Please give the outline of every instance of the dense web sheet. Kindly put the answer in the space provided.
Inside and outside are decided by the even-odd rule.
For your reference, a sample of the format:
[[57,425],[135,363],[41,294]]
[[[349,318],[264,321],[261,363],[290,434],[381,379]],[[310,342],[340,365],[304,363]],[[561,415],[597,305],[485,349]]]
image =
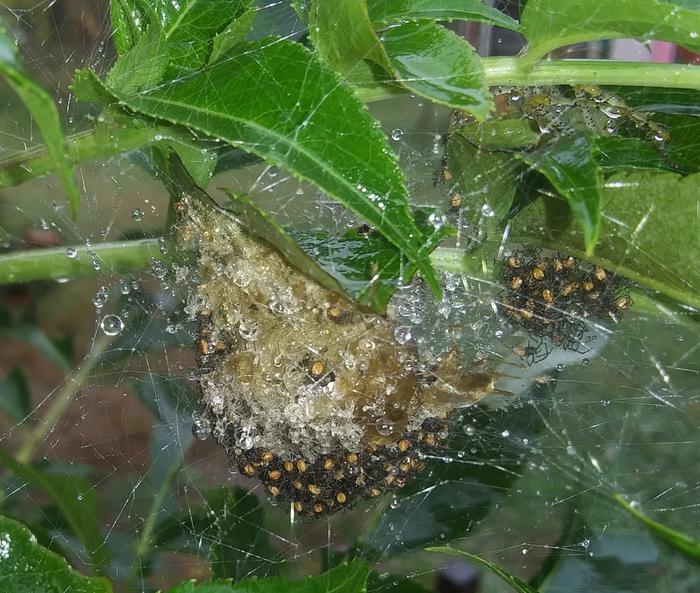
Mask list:
[[[698,591],[700,578],[690,562],[667,548],[612,500],[615,492],[669,527],[700,538],[700,470],[697,459],[700,406],[700,347],[696,313],[642,291],[622,322],[592,322],[579,351],[554,350],[547,356],[530,362],[518,356],[531,338],[503,322],[495,307],[505,287],[474,274],[443,273],[444,300],[437,304],[420,281],[398,291],[389,309],[404,332],[427,356],[437,356],[456,345],[467,363],[496,373],[499,393],[458,413],[451,442],[438,454],[428,456],[426,472],[402,490],[329,517],[300,521],[289,508],[271,504],[259,483],[229,472],[225,453],[212,441],[193,438],[191,428],[196,407],[194,328],[183,311],[184,291],[166,265],[156,258],[143,274],[99,274],[96,279],[41,284],[5,291],[7,309],[26,315],[1,346],[3,376],[17,365],[26,370],[32,390],[32,413],[20,422],[3,419],[0,446],[11,451],[61,396],[76,394],[66,411],[44,428],[36,457],[51,470],[86,474],[99,501],[99,524],[113,559],[112,575],[128,591],[164,588],[184,578],[208,578],[207,551],[220,572],[232,576],[283,574],[292,578],[315,572],[351,547],[372,565],[371,591],[392,591],[413,577],[430,591],[445,559],[420,551],[431,542],[451,542],[497,563],[525,579],[533,576],[557,554],[562,557],[545,591]],[[84,202],[77,222],[72,222],[52,176],[2,191],[0,235],[8,248],[24,249],[37,242],[94,245],[128,236],[159,237],[167,215],[167,194],[150,174],[142,154],[135,153],[104,163],[83,164],[76,170]],[[81,130],[89,113],[75,104],[66,85],[78,65],[106,69],[112,58],[106,7],[72,13],[69,1],[28,3],[7,2],[2,5],[26,29],[28,64],[37,79],[54,89],[69,126]],[[372,105],[406,171],[412,201],[450,215],[447,189],[433,180],[441,165],[449,112],[414,96]],[[247,191],[283,223],[307,229],[343,230],[357,226],[359,220],[319,191],[274,167],[253,163],[217,176],[210,187],[233,187]],[[82,569],[88,561],[83,548],[43,496],[19,478],[5,482],[2,506],[43,526],[49,539]],[[484,170],[466,201],[455,246],[463,249],[486,228],[493,212],[483,196],[508,173],[497,165]],[[6,87],[2,87],[3,151],[19,150],[38,141],[28,118]],[[25,327],[37,312],[47,335],[70,340],[78,366],[72,372],[45,360]],[[298,39],[304,28],[284,2],[262,5],[255,30]],[[641,222],[619,259],[629,258],[646,229]],[[518,247],[506,233],[494,238],[501,256]],[[223,485],[243,487],[224,502],[210,491]],[[483,590],[508,591],[506,585],[482,574]],[[154,554],[137,546],[150,540]],[[231,527],[219,514],[236,517]]]

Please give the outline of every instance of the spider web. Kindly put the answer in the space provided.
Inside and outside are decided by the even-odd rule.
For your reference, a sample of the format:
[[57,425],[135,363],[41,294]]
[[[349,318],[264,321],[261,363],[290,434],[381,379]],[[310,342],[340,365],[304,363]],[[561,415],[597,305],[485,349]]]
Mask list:
[[[3,418],[0,444],[10,450],[21,443],[25,430],[37,426],[54,400],[67,391],[87,364],[97,366],[78,389],[69,408],[47,428],[35,458],[54,470],[86,473],[100,502],[99,522],[112,558],[111,574],[121,591],[156,590],[187,578],[209,577],[208,549],[215,569],[238,576],[280,574],[294,578],[317,572],[348,550],[372,564],[371,591],[406,590],[408,579],[432,591],[437,579],[457,580],[457,564],[420,550],[429,543],[449,542],[493,561],[524,579],[533,577],[557,555],[561,561],[543,591],[698,591],[700,577],[689,562],[654,538],[610,498],[616,492],[667,526],[700,538],[698,446],[700,343],[692,311],[647,295],[651,306],[631,308],[621,323],[591,325],[585,352],[555,351],[529,367],[512,350],[527,343],[528,336],[504,324],[493,308],[504,287],[468,274],[443,273],[444,300],[436,304],[419,282],[399,290],[391,305],[392,314],[425,354],[435,357],[456,343],[465,359],[496,371],[501,393],[461,412],[449,447],[429,460],[425,474],[401,491],[341,513],[311,521],[293,520],[288,509],[271,505],[258,483],[230,473],[224,451],[210,439],[202,442],[190,436],[195,395],[192,328],[182,311],[183,293],[172,276],[156,262],[150,271],[135,275],[100,273],[96,278],[28,286],[5,293],[8,310],[33,311],[46,335],[72,340],[76,368],[67,374],[22,340],[2,340],[2,375],[18,365],[29,372],[33,411],[22,423]],[[94,245],[128,236],[159,236],[167,215],[168,195],[137,152],[102,163],[81,164],[77,171],[83,202],[79,219],[73,223],[51,177],[2,191],[0,231],[8,249],[25,249],[39,242]],[[38,1],[2,3],[24,35],[26,62],[36,79],[53,90],[72,132],[89,126],[91,113],[72,99],[67,86],[75,67],[107,69],[113,58],[106,5]],[[432,182],[439,165],[450,112],[418,97],[408,96],[372,105],[406,171],[413,203],[446,209],[445,188]],[[357,226],[358,220],[322,193],[273,166],[250,164],[219,175],[212,186],[245,189],[287,225],[338,231]],[[20,479],[5,487],[2,504],[22,520],[38,522],[78,568],[86,568],[85,551],[42,495]],[[33,146],[39,139],[20,103],[2,86],[3,154]],[[285,2],[262,5],[255,32],[299,38],[305,31]],[[224,529],[209,491],[223,485],[243,487],[226,511],[237,517],[233,537]],[[478,179],[470,203],[478,224],[490,215],[482,196],[508,172],[494,167]],[[151,530],[153,553],[137,557],[132,549]],[[507,585],[482,573],[482,591],[508,591]],[[110,316],[117,316],[124,327],[115,333]],[[517,247],[502,236],[502,253]],[[462,226],[462,241],[474,229]]]

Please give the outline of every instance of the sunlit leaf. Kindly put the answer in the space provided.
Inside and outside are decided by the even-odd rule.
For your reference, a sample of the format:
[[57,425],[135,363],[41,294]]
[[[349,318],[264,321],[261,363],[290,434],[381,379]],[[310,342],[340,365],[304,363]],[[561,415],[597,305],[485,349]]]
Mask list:
[[575,138],[565,138],[533,152],[518,152],[518,157],[546,177],[551,184],[566,200],[576,220],[582,229],[586,251],[590,256],[595,246],[600,232],[601,186],[600,170],[595,158],[595,146],[588,136],[582,135]]
[[64,139],[58,111],[51,97],[25,74],[19,59],[14,41],[0,25],[0,73],[7,81],[20,98],[33,117],[45,143],[49,156],[55,164],[56,170],[66,192],[73,216],[77,215],[81,197],[73,180],[73,171],[66,157],[64,149]]
[[442,546],[444,547],[436,547],[426,548],[426,551],[448,555],[485,567],[511,586],[516,591],[520,593],[538,593],[537,589],[530,586],[520,579],[508,573],[495,564],[479,556],[454,548]]
[[411,91],[432,100],[469,113],[483,120],[493,108],[493,99],[485,80],[481,59],[465,39],[431,21],[407,22],[383,31],[381,37],[397,81]]
[[368,7],[371,20],[376,23],[404,22],[408,19],[430,19],[440,21],[446,21],[461,20],[475,22],[481,22],[517,31],[521,28],[518,22],[480,0],[368,0]]
[[700,541],[694,539],[683,533],[677,531],[666,526],[659,522],[652,519],[628,502],[622,495],[616,493],[612,496],[618,504],[633,517],[648,527],[653,534],[695,562],[700,563]]
[[23,524],[0,515],[0,578],[3,593],[64,593],[69,591],[73,593],[111,593],[112,587],[107,579],[100,577],[86,577],[73,570],[63,558],[39,545],[34,536]]
[[[422,253],[424,240],[410,214],[402,174],[381,131],[350,91],[340,84],[335,76],[323,67],[300,45],[282,40],[267,38],[254,43],[239,44],[227,58],[203,72],[137,95],[120,94],[120,99],[131,109],[195,129],[257,154],[274,164],[284,167],[297,176],[313,182],[376,228],[406,254],[419,268],[425,279],[435,292],[439,293],[436,277],[427,256]],[[256,92],[256,101],[248,100],[252,89]]]
[[[697,190],[700,174],[695,174],[685,177],[669,173],[638,173],[614,174],[606,179],[602,192],[601,208],[602,214],[600,238],[593,261],[605,268],[617,272],[638,283],[691,306],[700,307],[700,269],[696,263],[700,240],[697,230]],[[567,206],[560,199],[548,198],[534,203],[512,221],[513,226],[511,236],[515,241],[535,241],[572,254],[580,253],[583,243],[582,234],[577,225],[572,225]]]
[[700,31],[700,10],[682,7],[672,1],[652,0],[566,0],[528,0],[522,15],[521,22],[528,42],[527,61],[535,61],[554,49],[578,43],[600,39],[636,38],[644,41],[654,39],[668,41],[682,45],[694,51],[700,50],[698,35]]
[[43,472],[27,464],[23,464],[17,461],[5,452],[0,449],[0,461],[19,478],[38,488],[51,497],[62,513],[74,533],[84,546],[97,572],[104,572],[109,562],[109,552],[98,524],[98,503],[96,493],[88,480],[78,475],[60,474],[54,474]]
[[110,12],[114,44],[120,56],[132,48],[144,31],[148,22],[146,4],[148,0],[110,0]]

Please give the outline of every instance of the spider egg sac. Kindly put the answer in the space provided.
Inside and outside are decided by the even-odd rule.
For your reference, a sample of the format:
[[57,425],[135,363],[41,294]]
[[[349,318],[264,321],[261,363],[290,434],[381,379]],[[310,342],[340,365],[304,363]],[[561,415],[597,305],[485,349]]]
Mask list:
[[487,373],[461,374],[455,351],[445,355],[440,368],[422,363],[410,340],[400,345],[395,338],[396,324],[382,316],[367,313],[352,302],[324,288],[294,268],[277,250],[248,236],[232,214],[184,195],[177,207],[180,217],[176,235],[181,246],[198,253],[186,310],[199,326],[195,347],[201,403],[214,436],[224,448],[233,467],[246,476],[261,480],[268,495],[291,506],[299,516],[317,516],[351,506],[359,498],[375,498],[390,488],[401,487],[424,466],[423,458],[443,445],[448,435],[448,414],[457,407],[471,404],[493,390],[493,378]]

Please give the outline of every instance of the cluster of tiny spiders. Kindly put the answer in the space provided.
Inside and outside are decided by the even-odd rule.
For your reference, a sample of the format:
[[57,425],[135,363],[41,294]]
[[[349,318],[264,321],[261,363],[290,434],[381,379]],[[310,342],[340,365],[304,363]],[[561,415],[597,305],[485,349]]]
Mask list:
[[447,422],[430,419],[424,422],[421,430],[407,433],[398,442],[387,445],[366,444],[363,450],[353,451],[339,448],[313,461],[302,458],[285,459],[267,450],[256,448],[245,450],[235,445],[237,440],[234,428],[228,427],[222,443],[233,465],[246,477],[259,479],[270,497],[278,503],[290,504],[296,515],[310,517],[333,513],[353,506],[358,500],[375,498],[391,489],[404,487],[409,479],[425,468],[424,458],[444,445],[449,434]]
[[623,278],[600,267],[590,268],[573,257],[556,255],[548,257],[534,251],[518,251],[506,257],[504,261],[502,279],[504,287],[497,305],[499,312],[513,324],[523,327],[535,341],[523,349],[522,356],[529,364],[537,363],[548,355],[550,343],[568,350],[580,351],[583,336],[588,330],[587,320],[592,319],[619,321],[623,312],[631,306],[632,300],[629,294],[629,285]]
[[615,133],[621,125],[630,125],[649,141],[659,146],[670,140],[670,134],[664,126],[651,120],[647,115],[630,107],[621,99],[595,85],[573,85],[569,93],[559,87],[505,88],[498,88],[495,96],[504,98],[505,102],[501,109],[506,112],[519,112],[525,117],[536,122],[542,131],[563,135],[576,134],[575,119],[579,116],[587,130],[597,133]]

